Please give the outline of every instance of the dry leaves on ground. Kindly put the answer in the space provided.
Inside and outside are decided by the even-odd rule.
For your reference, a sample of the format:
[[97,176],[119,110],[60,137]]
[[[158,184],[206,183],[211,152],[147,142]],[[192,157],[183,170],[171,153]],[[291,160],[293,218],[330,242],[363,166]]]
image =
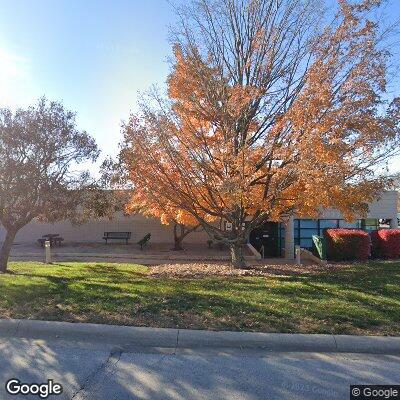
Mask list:
[[154,277],[199,278],[213,276],[263,276],[284,275],[315,274],[329,270],[336,270],[350,267],[352,265],[346,264],[329,264],[326,266],[314,265],[309,265],[281,264],[275,265],[251,265],[246,269],[235,269],[227,263],[200,263],[163,264],[154,266],[150,266],[149,275]]

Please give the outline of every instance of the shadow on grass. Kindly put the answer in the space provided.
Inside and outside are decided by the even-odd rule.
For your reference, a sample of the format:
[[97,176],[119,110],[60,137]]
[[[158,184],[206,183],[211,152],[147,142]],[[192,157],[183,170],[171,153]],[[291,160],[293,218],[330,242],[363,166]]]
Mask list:
[[22,318],[26,315],[39,319],[55,319],[91,322],[168,327],[293,332],[338,333],[380,332],[387,333],[399,328],[400,313],[399,290],[399,267],[393,265],[373,264],[362,267],[357,266],[345,271],[288,277],[269,277],[211,278],[186,280],[147,277],[146,273],[123,266],[98,263],[86,265],[75,270],[71,265],[59,264],[46,272],[21,271],[14,275],[11,282],[0,281],[0,308],[8,308],[14,317]]
[[50,270],[48,271],[42,268],[40,271],[12,271],[13,276],[24,276],[34,278],[41,278],[52,279],[55,281],[59,280],[67,282],[79,281],[87,278],[91,280],[103,280],[115,283],[120,283],[129,282],[130,280],[146,276],[146,272],[134,270],[123,269],[116,267],[120,264],[113,265],[100,263],[92,264],[87,263],[84,268],[80,268],[75,271],[73,265],[54,263],[49,266]]

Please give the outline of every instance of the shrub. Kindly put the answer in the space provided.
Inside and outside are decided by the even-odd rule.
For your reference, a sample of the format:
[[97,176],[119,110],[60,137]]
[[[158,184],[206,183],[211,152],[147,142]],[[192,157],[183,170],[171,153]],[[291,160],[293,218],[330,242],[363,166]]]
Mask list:
[[324,235],[326,239],[327,255],[328,260],[340,261],[343,260],[365,260],[369,258],[371,250],[371,240],[367,232],[355,229],[325,229]]
[[396,258],[400,257],[400,229],[379,229],[371,232],[372,249],[372,253],[373,257],[384,258]]

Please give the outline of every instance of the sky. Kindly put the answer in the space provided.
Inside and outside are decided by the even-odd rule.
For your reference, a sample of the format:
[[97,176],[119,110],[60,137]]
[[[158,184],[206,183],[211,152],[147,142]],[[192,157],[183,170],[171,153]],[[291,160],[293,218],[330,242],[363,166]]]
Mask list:
[[[52,100],[61,100],[66,107],[77,112],[78,126],[95,137],[102,152],[101,159],[117,153],[120,136],[120,121],[128,118],[130,112],[135,110],[139,92],[144,91],[154,84],[163,87],[169,70],[167,59],[172,54],[168,38],[168,26],[176,21],[173,9],[168,0],[0,0],[0,107],[13,107],[30,105],[43,95]],[[400,17],[400,0],[390,0],[386,15],[394,19]],[[400,158],[391,163],[392,170],[400,170]]]
[[153,84],[163,84],[169,69],[167,61],[170,51],[168,40],[168,25],[174,21],[174,14],[170,5],[164,0],[140,1],[136,0],[1,0],[0,5],[0,106],[23,106],[34,103],[38,97],[45,95],[48,99],[61,100],[66,107],[77,112],[77,125],[95,137],[104,155],[116,153],[120,136],[120,120],[128,118],[130,110],[134,110],[138,91],[144,91]]

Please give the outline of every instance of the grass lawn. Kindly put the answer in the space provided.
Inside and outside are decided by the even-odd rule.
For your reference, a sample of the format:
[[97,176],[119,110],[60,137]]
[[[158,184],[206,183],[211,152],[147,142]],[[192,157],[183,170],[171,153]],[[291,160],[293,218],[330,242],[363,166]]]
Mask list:
[[199,279],[184,279],[158,278],[147,276],[147,268],[139,265],[104,263],[62,263],[49,266],[32,262],[12,262],[10,266],[10,274],[0,275],[0,317],[103,323],[144,326],[224,330],[237,330],[277,332],[400,335],[400,262],[374,262],[335,272],[324,272],[318,275],[311,275],[260,277],[214,277]]

